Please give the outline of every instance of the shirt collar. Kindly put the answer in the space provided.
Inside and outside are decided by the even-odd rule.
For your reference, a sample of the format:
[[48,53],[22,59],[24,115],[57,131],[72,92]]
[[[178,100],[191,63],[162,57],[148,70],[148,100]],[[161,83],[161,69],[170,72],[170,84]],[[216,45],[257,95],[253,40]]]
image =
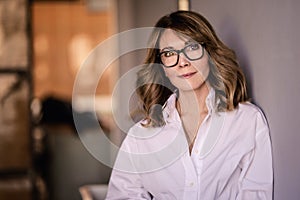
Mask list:
[[206,105],[208,109],[209,114],[212,114],[210,113],[215,112],[219,101],[216,102],[215,91],[211,86],[208,96],[206,98]]

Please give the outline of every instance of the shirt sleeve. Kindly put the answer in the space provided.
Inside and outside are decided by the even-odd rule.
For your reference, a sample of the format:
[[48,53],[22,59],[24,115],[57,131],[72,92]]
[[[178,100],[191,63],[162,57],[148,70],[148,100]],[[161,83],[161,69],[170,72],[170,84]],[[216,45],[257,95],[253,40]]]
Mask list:
[[272,156],[271,143],[269,133],[269,129],[264,117],[261,113],[257,119],[256,125],[255,144],[253,149],[247,154],[243,160],[241,165],[242,169],[241,175],[239,181],[239,192],[236,200],[272,200],[273,192],[273,177]]
[[148,200],[152,199],[150,193],[146,191],[143,186],[142,181],[140,176],[135,169],[134,163],[131,156],[132,148],[135,144],[129,144],[128,140],[125,139],[120,149],[110,178],[106,200]]
[[132,174],[119,171],[113,169],[112,173],[108,188],[107,197],[106,195],[106,200],[136,200],[150,200],[151,198],[150,194],[144,189],[142,185],[141,180],[138,174]]

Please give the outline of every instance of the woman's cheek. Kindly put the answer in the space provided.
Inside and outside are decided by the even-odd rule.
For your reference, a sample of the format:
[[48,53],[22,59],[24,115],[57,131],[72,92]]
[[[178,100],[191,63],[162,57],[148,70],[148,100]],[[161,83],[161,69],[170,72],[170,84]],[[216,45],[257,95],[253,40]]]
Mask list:
[[171,69],[164,69],[166,76],[169,78],[176,76],[176,74],[175,70]]
[[207,57],[206,57],[202,60],[201,60],[197,63],[195,63],[195,66],[199,66],[197,67],[196,68],[201,75],[204,81],[206,81],[208,77],[210,70],[209,58]]

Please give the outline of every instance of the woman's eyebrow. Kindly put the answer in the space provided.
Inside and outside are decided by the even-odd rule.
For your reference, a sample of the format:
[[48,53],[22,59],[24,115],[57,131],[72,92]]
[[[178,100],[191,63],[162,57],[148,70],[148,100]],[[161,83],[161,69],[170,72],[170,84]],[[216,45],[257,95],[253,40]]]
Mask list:
[[192,40],[187,40],[185,43],[185,45],[188,45],[194,43],[196,42]]
[[[159,50],[161,51],[170,50],[174,50],[175,48],[171,46],[166,46],[168,47],[165,47]],[[184,43],[185,46],[195,43],[197,43],[193,40],[186,40]]]
[[168,50],[174,50],[174,47],[168,46],[163,48],[162,47],[161,51]]

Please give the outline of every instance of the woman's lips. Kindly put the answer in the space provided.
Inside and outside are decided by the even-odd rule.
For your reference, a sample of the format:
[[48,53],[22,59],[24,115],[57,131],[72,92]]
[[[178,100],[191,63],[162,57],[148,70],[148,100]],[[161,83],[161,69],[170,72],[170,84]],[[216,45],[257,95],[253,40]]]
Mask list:
[[188,73],[178,76],[181,78],[188,79],[192,77],[193,75],[197,73],[198,72],[190,72],[192,73]]

